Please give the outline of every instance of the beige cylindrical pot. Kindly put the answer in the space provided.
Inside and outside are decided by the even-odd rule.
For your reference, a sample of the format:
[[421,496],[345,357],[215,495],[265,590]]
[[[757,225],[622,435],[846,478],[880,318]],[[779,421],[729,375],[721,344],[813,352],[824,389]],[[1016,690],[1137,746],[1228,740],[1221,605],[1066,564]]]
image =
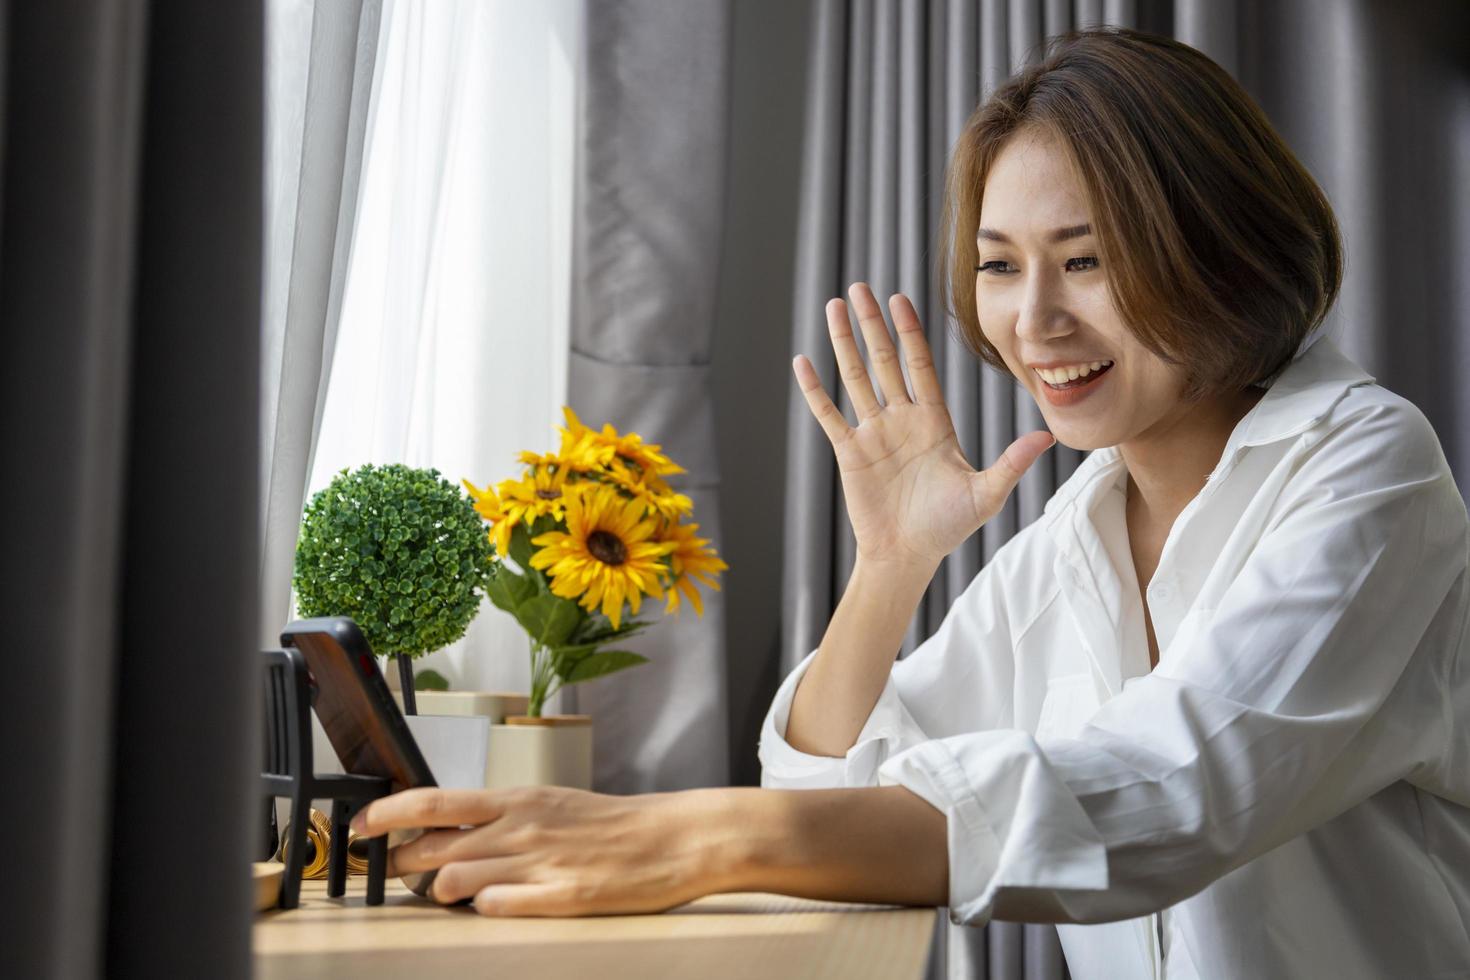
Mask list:
[[542,717],[506,716],[505,724],[493,724],[491,728],[485,786],[490,789],[534,785],[552,785],[591,790],[593,761],[593,729],[591,715],[557,715]]

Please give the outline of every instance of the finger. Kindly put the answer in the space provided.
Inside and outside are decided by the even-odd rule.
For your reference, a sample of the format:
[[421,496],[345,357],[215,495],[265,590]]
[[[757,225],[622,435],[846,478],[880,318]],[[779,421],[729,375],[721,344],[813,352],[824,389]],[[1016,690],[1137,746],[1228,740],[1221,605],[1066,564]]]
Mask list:
[[351,825],[358,834],[371,837],[393,830],[415,828],[457,827],[487,823],[500,817],[505,812],[505,797],[492,790],[447,789],[425,787],[405,790],[372,802],[355,816]]
[[480,915],[502,917],[572,916],[587,911],[578,906],[573,885],[565,882],[538,882],[534,883],[489,885],[474,894],[473,906]]
[[430,897],[443,904],[451,904],[472,896],[487,886],[520,883],[526,880],[532,862],[524,855],[513,855],[454,862],[445,865],[437,871],[430,889]]
[[858,318],[867,349],[868,358],[884,396],[885,405],[910,401],[898,356],[880,307],[866,283],[855,283],[850,287],[849,295]]
[[910,383],[916,404],[944,404],[942,389],[922,325],[910,300],[901,293],[890,298],[890,308],[907,364]]
[[388,876],[433,870],[455,861],[501,856],[511,853],[497,846],[494,834],[486,834],[487,827],[476,827],[471,829],[439,830],[431,831],[410,841],[390,849],[388,856]]
[[847,392],[859,420],[869,418],[881,410],[851,328],[846,305],[841,299],[833,299],[828,302],[825,309],[833,348],[843,386]]
[[797,355],[793,360],[793,369],[809,408],[834,447],[850,436],[852,429],[825,391],[813,365],[804,355]]
[[1008,496],[1012,492],[1024,473],[1042,453],[1055,443],[1054,437],[1047,431],[1035,431],[1024,435],[1013,441],[992,466],[978,473],[975,478],[977,489],[977,509],[986,521],[1002,509]]

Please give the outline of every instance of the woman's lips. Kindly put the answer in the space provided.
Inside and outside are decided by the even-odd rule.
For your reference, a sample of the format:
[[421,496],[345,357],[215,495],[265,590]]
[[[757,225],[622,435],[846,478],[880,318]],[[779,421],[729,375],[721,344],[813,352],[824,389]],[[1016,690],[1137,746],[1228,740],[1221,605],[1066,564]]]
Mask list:
[[1099,388],[1103,379],[1109,374],[1114,365],[1108,364],[1084,377],[1055,386],[1036,375],[1041,387],[1042,394],[1050,404],[1060,407],[1076,404],[1087,397]]

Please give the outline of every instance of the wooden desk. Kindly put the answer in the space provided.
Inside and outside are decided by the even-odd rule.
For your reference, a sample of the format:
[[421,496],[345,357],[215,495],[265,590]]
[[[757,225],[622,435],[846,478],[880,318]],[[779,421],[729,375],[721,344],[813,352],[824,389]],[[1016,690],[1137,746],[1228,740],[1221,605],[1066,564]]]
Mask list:
[[686,977],[696,980],[810,978],[896,980],[923,976],[936,914],[932,909],[819,902],[770,894],[738,893],[709,896],[660,914],[559,919],[482,917],[466,906],[443,907],[413,895],[396,880],[388,881],[385,905],[366,907],[361,877],[353,877],[345,899],[327,899],[325,881],[304,881],[299,909],[262,913],[256,917],[253,938],[256,978],[411,978],[490,976],[530,980],[595,977],[604,980]]

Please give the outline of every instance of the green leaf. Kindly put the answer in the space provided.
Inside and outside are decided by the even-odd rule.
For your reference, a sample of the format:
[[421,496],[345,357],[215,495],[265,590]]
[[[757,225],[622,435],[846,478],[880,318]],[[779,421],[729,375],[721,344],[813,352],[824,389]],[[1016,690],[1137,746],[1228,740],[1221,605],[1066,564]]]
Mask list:
[[502,565],[497,567],[494,573],[485,578],[485,593],[496,606],[518,617],[521,605],[537,594],[536,586],[523,576],[518,575]]
[[517,618],[533,639],[548,647],[556,647],[563,643],[578,622],[579,614],[577,606],[568,600],[552,595],[537,595],[520,604]]
[[524,522],[518,522],[513,526],[510,538],[510,557],[522,570],[531,571],[530,560],[532,553],[532,548],[528,531]]
[[635,635],[648,627],[651,623],[644,621],[631,619],[623,621],[617,628],[612,627],[609,620],[601,612],[588,617],[582,625],[570,639],[577,643],[605,643],[613,639],[619,639]]
[[552,648],[551,652],[555,655],[561,656],[572,660],[576,660],[595,650],[600,645],[594,642],[575,644],[565,644]]
[[584,643],[550,648],[550,654],[552,667],[557,677],[565,683],[579,662],[597,649],[598,643]]
[[580,660],[564,680],[565,684],[577,683],[608,675],[614,672],[648,662],[648,658],[629,651],[609,650],[591,654]]
[[430,690],[435,691],[449,691],[449,683],[443,675],[432,669],[425,669],[415,673],[414,687],[416,691]]

